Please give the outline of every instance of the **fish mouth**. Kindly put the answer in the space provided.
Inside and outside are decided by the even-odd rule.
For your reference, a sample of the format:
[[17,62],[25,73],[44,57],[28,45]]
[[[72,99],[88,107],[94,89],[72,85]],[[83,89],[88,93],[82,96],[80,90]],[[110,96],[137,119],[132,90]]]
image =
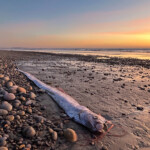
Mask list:
[[95,126],[98,132],[102,132],[102,131],[104,127],[104,125],[99,123],[97,123],[96,126]]

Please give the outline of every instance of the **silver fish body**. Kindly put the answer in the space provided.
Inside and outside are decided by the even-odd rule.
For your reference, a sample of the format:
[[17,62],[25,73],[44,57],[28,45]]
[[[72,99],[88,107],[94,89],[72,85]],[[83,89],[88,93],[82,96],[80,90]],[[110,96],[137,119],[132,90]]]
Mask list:
[[65,112],[67,115],[75,121],[83,125],[88,128],[92,131],[95,132],[102,132],[105,122],[106,124],[106,119],[99,115],[98,115],[90,110],[86,107],[81,105],[75,100],[70,96],[63,92],[57,89],[47,85],[29,73],[25,72],[21,70],[18,70],[24,74],[40,88],[46,91],[55,101]]

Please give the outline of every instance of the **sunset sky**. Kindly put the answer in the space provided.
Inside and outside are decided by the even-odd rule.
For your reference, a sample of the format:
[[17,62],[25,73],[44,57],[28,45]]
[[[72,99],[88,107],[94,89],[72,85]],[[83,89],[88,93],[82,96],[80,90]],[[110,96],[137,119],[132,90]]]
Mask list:
[[13,47],[56,48],[150,48],[150,0],[9,0],[0,0],[0,47]]

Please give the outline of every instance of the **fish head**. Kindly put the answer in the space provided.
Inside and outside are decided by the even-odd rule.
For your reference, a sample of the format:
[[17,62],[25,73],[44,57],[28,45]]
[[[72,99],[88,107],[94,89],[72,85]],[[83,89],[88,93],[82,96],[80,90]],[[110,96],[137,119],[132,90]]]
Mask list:
[[104,125],[106,121],[106,119],[99,115],[94,115],[96,116],[91,116],[89,117],[89,121],[92,127],[92,130],[96,132],[103,132]]

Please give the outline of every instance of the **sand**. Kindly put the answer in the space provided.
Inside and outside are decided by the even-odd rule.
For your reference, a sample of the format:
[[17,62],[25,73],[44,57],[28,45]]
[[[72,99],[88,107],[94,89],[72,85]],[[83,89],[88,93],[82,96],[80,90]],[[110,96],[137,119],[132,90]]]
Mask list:
[[[0,52],[4,57],[13,59],[16,63],[17,67],[32,74],[44,82],[54,87],[59,87],[74,98],[82,105],[87,107],[94,112],[100,114],[107,119],[113,122],[115,126],[108,134],[93,145],[88,144],[92,134],[84,127],[72,121],[68,121],[63,128],[71,127],[78,133],[78,142],[73,144],[64,142],[58,149],[86,149],[100,149],[104,146],[111,150],[134,150],[138,149],[142,150],[146,150],[150,149],[150,101],[150,76],[147,61],[145,66],[143,68],[144,60],[140,64],[138,60],[120,59],[103,60],[97,61],[90,57],[82,57],[66,55],[51,55],[26,52]],[[48,95],[44,94],[41,97],[41,103],[47,106],[46,110],[49,115],[49,119],[61,119],[61,110]]]

